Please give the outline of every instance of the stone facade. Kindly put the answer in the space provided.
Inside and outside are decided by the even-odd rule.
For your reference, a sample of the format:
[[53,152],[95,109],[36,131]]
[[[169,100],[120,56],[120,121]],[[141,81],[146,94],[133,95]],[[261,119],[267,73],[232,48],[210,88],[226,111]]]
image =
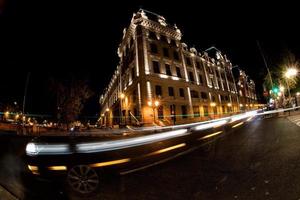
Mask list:
[[182,32],[175,26],[169,25],[162,16],[144,10],[140,10],[133,14],[129,27],[123,31],[123,38],[118,49],[118,53],[120,60],[119,64],[108,86],[100,98],[101,114],[100,120],[103,125],[110,126],[118,124],[124,125],[131,124],[135,124],[152,125],[153,123],[161,125],[181,124],[221,117],[231,114],[240,112],[240,102],[234,77],[232,73],[232,64],[228,58],[218,50],[214,52],[213,56],[209,56],[207,51],[199,52],[194,48],[189,48],[186,44],[181,41],[182,37]]

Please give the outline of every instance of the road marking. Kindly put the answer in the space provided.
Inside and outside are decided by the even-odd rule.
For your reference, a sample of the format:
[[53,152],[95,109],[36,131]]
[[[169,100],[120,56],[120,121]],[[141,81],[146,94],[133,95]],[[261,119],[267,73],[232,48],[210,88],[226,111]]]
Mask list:
[[289,121],[290,121],[296,125],[300,127],[300,115],[295,115],[297,116],[293,116],[287,117]]

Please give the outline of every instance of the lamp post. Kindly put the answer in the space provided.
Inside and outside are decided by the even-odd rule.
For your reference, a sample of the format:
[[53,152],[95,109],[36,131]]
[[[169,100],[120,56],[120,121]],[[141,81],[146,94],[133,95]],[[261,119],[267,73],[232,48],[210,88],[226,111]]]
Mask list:
[[288,80],[293,78],[293,77],[297,76],[297,75],[298,72],[296,68],[289,68],[285,71],[284,75],[286,79],[285,79],[289,95],[289,101],[291,101],[290,86],[289,88]]
[[155,117],[155,107],[156,109],[159,105],[161,103],[157,100],[155,100],[153,105],[152,101],[148,101],[148,106],[152,108],[153,110],[153,122],[154,124],[156,120]]
[[[122,105],[124,97],[125,99],[125,95],[126,94],[122,93],[120,95],[120,117],[119,124],[120,126],[121,122],[123,122],[122,106]],[[126,121],[125,119],[125,123],[126,125]],[[125,115],[126,117],[126,112]]]
[[213,109],[213,114],[214,112],[213,116],[213,119],[215,119],[215,111],[216,103],[215,102],[211,102],[210,105]]

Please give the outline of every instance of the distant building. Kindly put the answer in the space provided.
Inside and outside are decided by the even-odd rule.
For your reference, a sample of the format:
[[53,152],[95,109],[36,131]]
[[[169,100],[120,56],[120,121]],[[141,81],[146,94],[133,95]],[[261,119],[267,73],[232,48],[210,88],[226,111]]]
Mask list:
[[257,98],[256,94],[255,85],[254,81],[249,78],[243,70],[239,70],[239,75],[237,79],[237,89],[239,94],[240,108],[241,110],[245,110],[252,109],[257,103]]
[[[140,10],[133,14],[129,27],[123,31],[123,39],[119,46],[118,51],[120,61],[108,86],[100,98],[101,112],[101,123],[106,126],[132,124],[141,124],[150,125],[154,123],[160,125],[180,124],[216,118],[239,112],[240,112],[240,101],[232,71],[232,64],[228,58],[218,50],[214,48],[214,52],[212,56],[208,56],[211,51],[198,52],[195,48],[189,48],[185,43],[181,42],[182,34],[178,28],[167,23],[164,17],[144,10]],[[254,109],[254,101],[252,101]]]

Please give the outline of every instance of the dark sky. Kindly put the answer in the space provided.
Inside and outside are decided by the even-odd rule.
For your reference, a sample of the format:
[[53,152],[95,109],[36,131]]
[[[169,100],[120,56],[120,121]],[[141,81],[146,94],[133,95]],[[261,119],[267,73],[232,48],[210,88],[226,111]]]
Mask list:
[[[213,45],[228,55],[234,65],[238,65],[248,73],[257,83],[257,90],[261,93],[261,80],[266,71],[256,43],[259,40],[271,68],[277,67],[285,51],[290,50],[299,57],[300,53],[299,40],[296,33],[298,24],[292,21],[298,19],[296,6],[279,4],[272,2],[272,7],[268,4],[264,5],[258,2],[225,3],[221,1],[211,1],[205,3],[201,1],[180,1],[174,4],[175,1],[112,1],[108,2],[100,1],[73,1],[62,3],[62,1],[41,1],[31,2],[10,0],[1,16],[1,35],[2,41],[1,45],[0,64],[1,70],[0,101],[17,101],[21,103],[27,71],[32,71],[28,93],[28,111],[38,113],[49,113],[52,109],[47,81],[52,76],[62,76],[75,72],[81,76],[89,79],[92,88],[96,94],[89,102],[86,111],[87,115],[95,114],[99,111],[98,98],[101,92],[108,82],[118,62],[117,51],[118,44],[121,40],[123,28],[128,26],[133,13],[142,8],[161,14],[166,18],[167,22],[176,23],[183,33],[183,41],[201,51]],[[288,15],[283,13],[288,10]]]

